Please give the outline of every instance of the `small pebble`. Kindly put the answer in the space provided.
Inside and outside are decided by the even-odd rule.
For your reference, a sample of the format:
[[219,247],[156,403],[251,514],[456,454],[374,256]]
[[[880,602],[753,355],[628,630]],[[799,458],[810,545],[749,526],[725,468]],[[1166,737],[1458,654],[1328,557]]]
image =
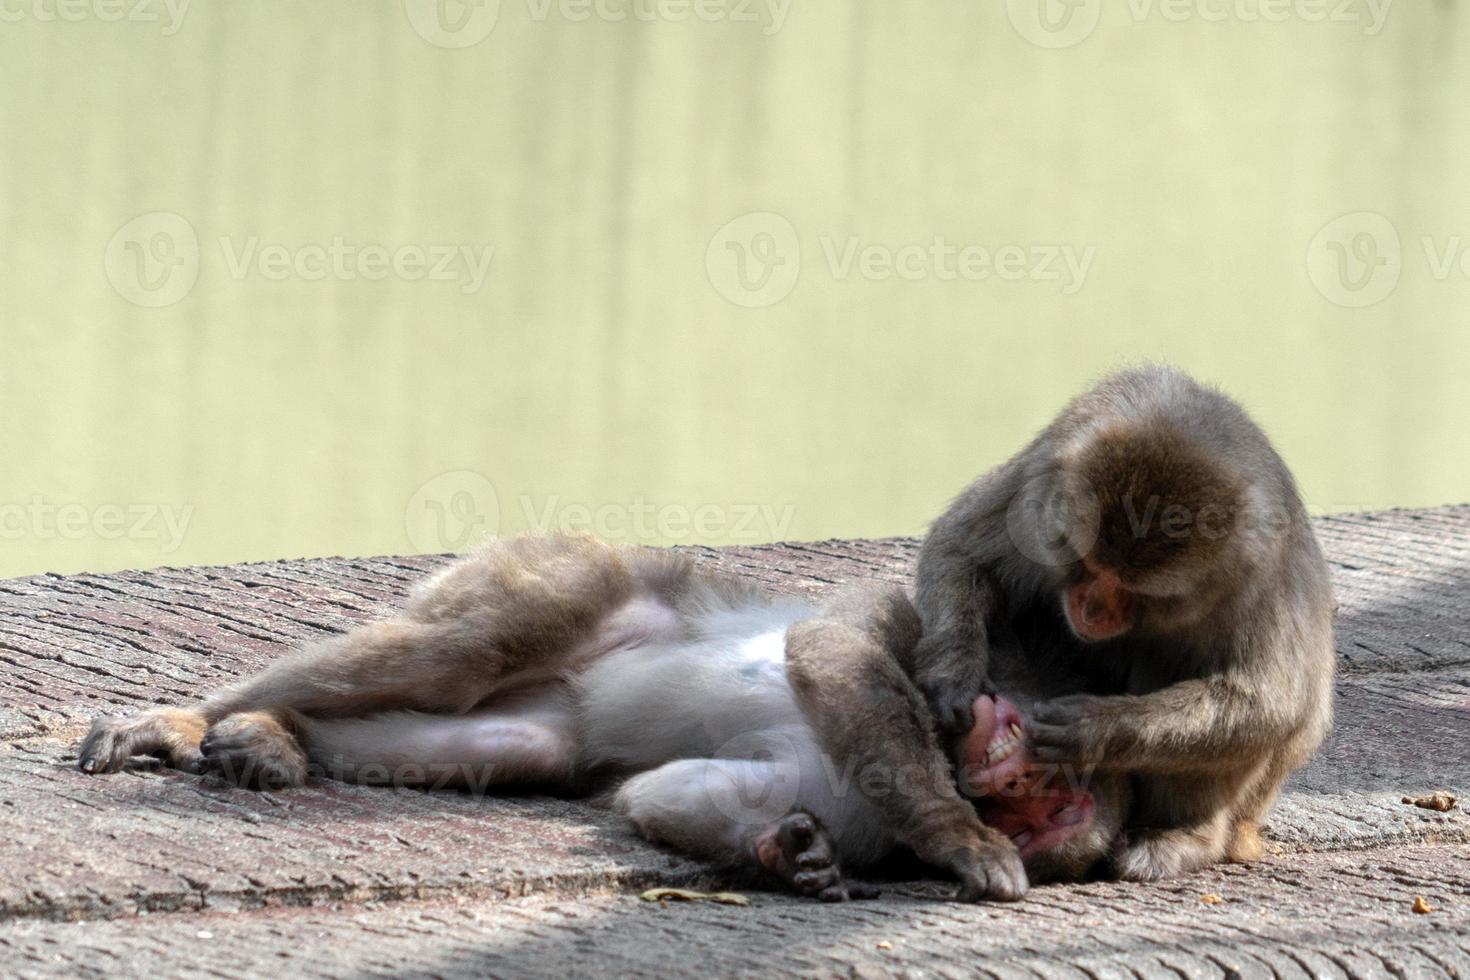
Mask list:
[[876,945],[879,950],[890,950],[893,948],[893,944],[888,941],[879,941]]
[[1222,903],[1223,899],[1220,895],[1213,893],[1209,893],[1201,896],[1200,900],[1203,904],[1212,905],[1217,905]]

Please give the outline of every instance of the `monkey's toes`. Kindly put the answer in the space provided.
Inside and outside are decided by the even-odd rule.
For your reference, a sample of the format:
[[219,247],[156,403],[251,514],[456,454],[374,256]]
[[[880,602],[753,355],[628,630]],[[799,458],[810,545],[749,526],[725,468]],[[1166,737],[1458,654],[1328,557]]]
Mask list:
[[128,756],[119,752],[118,737],[115,724],[119,719],[97,719],[79,749],[77,765],[79,770],[88,774],[104,774],[118,771],[126,761]]
[[818,893],[817,897],[822,901],[835,902],[872,899],[878,897],[881,893],[880,889],[868,883],[844,880]]
[[202,757],[196,767],[196,772],[217,776],[244,788],[266,790],[303,785],[306,777],[306,757],[295,738],[270,716],[260,713],[229,716],[211,728],[200,745]]
[[836,859],[835,850],[827,834],[815,817],[803,811],[795,810],[769,826],[757,839],[755,846],[757,860],[763,868],[786,883],[800,895],[832,901],[871,897],[877,892],[869,887],[844,881]]
[[77,766],[84,773],[95,774],[113,773],[132,767],[136,758],[147,757],[155,765],[160,762],[173,768],[189,770],[199,757],[198,742],[203,726],[194,712],[183,709],[159,709],[141,714],[122,717],[103,717],[96,719],[78,751]]

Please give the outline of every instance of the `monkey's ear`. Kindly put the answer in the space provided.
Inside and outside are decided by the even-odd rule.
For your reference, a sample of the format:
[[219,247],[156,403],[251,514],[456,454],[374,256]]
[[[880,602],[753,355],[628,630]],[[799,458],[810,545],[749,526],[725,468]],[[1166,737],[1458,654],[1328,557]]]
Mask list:
[[1296,516],[1286,510],[1286,504],[1261,486],[1258,481],[1251,481],[1241,495],[1241,502],[1228,533],[1234,540],[1242,561],[1253,567],[1265,565],[1286,536],[1286,532],[1295,524]]

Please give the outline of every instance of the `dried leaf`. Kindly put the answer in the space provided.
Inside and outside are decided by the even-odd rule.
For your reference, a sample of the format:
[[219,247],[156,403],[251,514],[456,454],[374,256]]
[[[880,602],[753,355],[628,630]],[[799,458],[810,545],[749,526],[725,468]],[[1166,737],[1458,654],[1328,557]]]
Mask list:
[[691,901],[706,901],[735,906],[747,906],[751,903],[746,896],[731,892],[703,892],[689,889],[671,888],[653,888],[641,893],[640,898],[645,901],[658,902],[662,905],[666,905],[666,900]]
[[1220,895],[1213,893],[1209,893],[1201,896],[1200,900],[1203,904],[1212,905],[1217,905],[1222,903],[1223,899]]
[[1404,796],[1400,802],[1422,808],[1442,812],[1446,812],[1455,807],[1458,799],[1453,794],[1442,791],[1416,797]]
[[1427,914],[1435,910],[1422,896],[1417,896],[1412,906],[1412,911],[1417,914]]

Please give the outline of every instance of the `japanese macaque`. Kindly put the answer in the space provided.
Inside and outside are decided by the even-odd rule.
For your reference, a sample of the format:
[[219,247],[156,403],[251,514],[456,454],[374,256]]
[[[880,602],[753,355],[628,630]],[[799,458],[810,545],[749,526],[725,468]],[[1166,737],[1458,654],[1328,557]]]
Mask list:
[[127,717],[99,717],[80,749],[77,765],[87,773],[115,772],[140,755],[258,789],[300,785],[310,773],[363,783],[486,789],[531,783],[570,793],[609,791],[614,804],[644,836],[720,864],[749,867],[803,894],[834,900],[871,895],[871,888],[843,877],[845,869],[871,864],[899,845],[960,879],[960,899],[1017,900],[1029,884],[1018,846],[1045,872],[1047,848],[1068,868],[1088,864],[1116,831],[1117,811],[1083,788],[1053,799],[1015,791],[1013,716],[986,697],[977,712],[984,723],[957,750],[961,764],[991,797],[982,804],[1008,822],[1004,832],[985,825],[958,788],[923,701],[906,672],[921,630],[917,612],[899,589],[846,594],[819,611],[802,602],[773,600],[734,578],[701,572],[676,552],[610,546],[587,537],[556,536],[498,541],[437,573],[412,592],[402,614],[305,647],[194,707],[156,709]]
[[1265,436],[1234,401],[1172,369],[1151,367],[1117,373],[1074,401],[1026,449],[966,489],[932,528],[921,549],[916,590],[925,633],[914,652],[913,674],[941,730],[959,739],[974,728],[976,699],[1012,676],[1049,680],[1048,699],[1033,705],[1027,739],[1030,762],[1071,764],[1128,779],[1131,791],[1127,821],[1111,855],[1112,872],[1127,880],[1175,876],[1223,859],[1248,860],[1259,854],[1258,824],[1290,771],[1305,761],[1330,728],[1334,654],[1329,576],[1290,473]]

